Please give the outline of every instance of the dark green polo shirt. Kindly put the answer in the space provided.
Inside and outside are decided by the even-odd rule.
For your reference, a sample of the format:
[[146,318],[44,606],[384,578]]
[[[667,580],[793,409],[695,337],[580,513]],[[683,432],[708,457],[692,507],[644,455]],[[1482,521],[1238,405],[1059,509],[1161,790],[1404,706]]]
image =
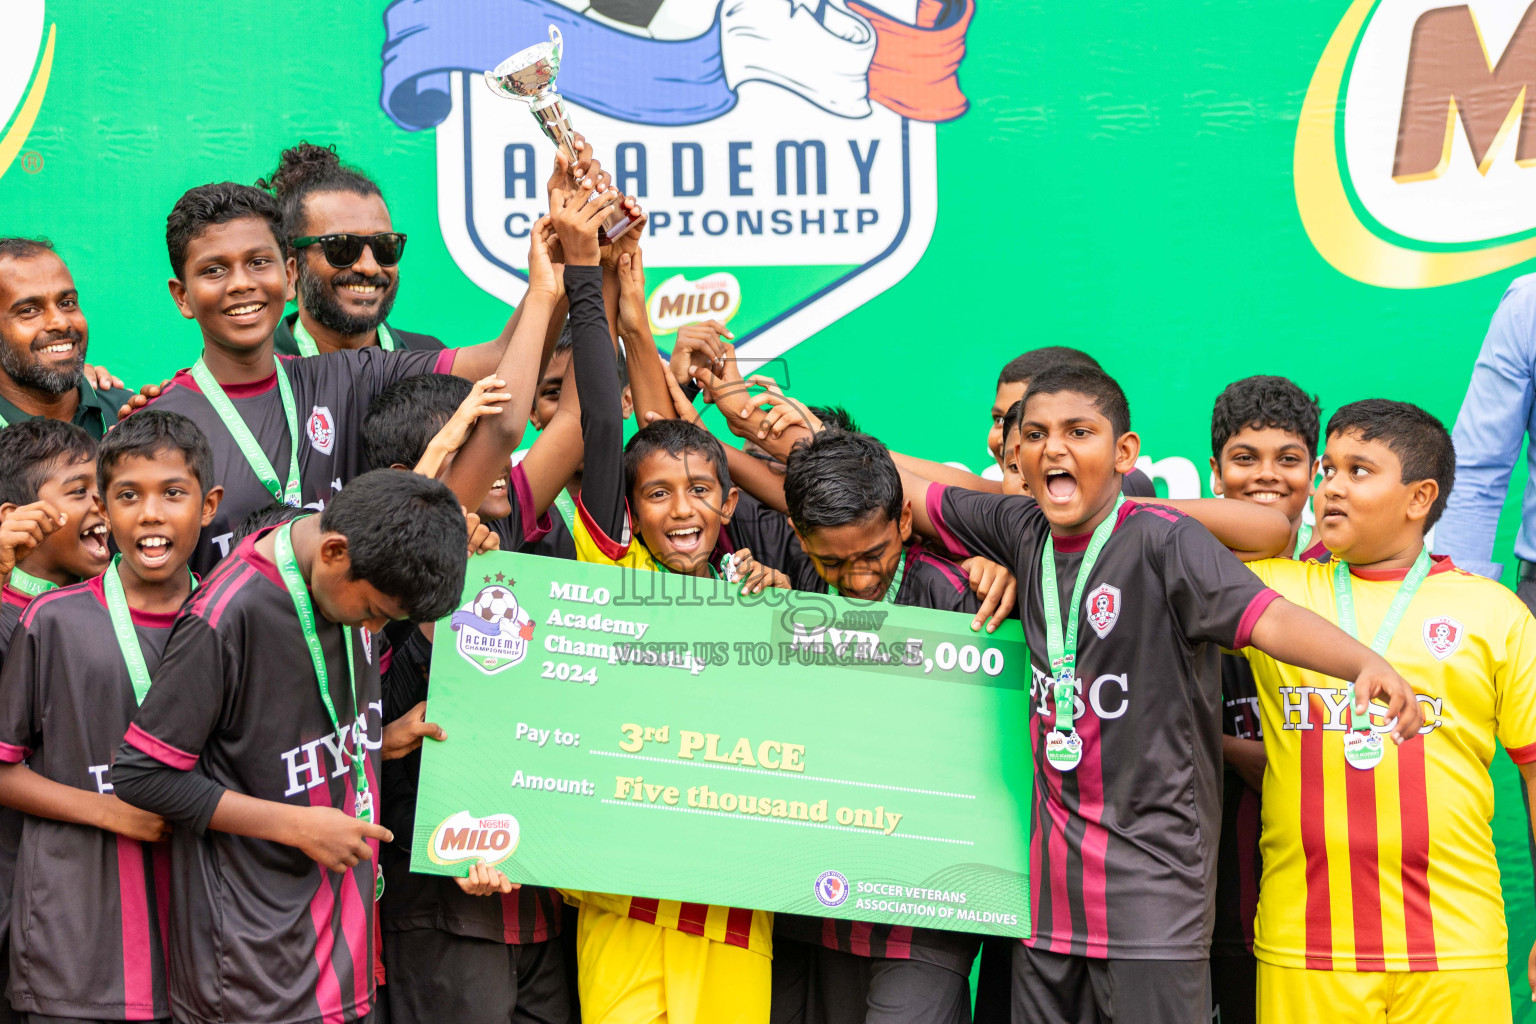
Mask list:
[[[100,440],[109,428],[118,423],[118,409],[129,400],[130,392],[118,389],[97,390],[83,379],[78,388],[80,400],[72,422],[82,428],[94,438]],[[0,425],[9,425],[39,418],[24,412],[0,395]]]

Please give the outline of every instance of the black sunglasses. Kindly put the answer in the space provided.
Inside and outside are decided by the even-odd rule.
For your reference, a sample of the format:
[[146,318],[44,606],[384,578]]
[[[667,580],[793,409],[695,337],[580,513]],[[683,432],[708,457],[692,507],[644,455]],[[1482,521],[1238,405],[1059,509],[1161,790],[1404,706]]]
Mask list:
[[382,268],[397,265],[403,254],[407,236],[399,231],[370,235],[362,235],[345,233],[298,237],[290,240],[290,245],[298,250],[319,243],[328,264],[337,269],[350,267],[358,261],[365,246],[371,248],[375,260]]

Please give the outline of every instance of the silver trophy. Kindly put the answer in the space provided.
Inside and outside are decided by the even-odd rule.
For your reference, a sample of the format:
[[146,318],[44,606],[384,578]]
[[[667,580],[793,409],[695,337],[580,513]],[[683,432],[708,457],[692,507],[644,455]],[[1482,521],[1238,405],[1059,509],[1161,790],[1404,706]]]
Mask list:
[[[563,50],[563,39],[557,27],[549,26],[550,41],[530,46],[505,59],[495,69],[484,72],[486,84],[497,95],[527,103],[541,129],[573,166],[576,160],[574,135],[565,102],[554,90]],[[599,243],[606,244],[619,237],[633,225],[634,219],[617,205],[599,231]]]

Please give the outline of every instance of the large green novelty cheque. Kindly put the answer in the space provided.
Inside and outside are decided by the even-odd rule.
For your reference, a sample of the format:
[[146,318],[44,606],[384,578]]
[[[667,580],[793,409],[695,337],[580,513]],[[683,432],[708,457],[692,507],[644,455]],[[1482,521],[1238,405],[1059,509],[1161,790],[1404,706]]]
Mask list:
[[959,614],[776,590],[745,599],[734,586],[712,580],[499,552],[470,559],[462,606],[436,626],[429,712],[449,739],[424,745],[411,869],[457,876],[482,859],[520,883],[1024,937],[1029,927],[1030,671],[1021,629],[1013,620],[988,637]]

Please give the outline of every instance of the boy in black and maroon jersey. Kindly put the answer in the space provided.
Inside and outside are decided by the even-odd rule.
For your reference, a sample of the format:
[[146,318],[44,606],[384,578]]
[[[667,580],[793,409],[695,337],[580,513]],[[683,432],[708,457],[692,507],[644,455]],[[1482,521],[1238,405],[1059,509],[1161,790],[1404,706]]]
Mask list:
[[[884,446],[867,435],[826,429],[789,453],[784,480],[785,503],[803,552],[786,570],[798,589],[878,603],[885,602],[975,615],[979,606],[961,569],[910,544],[912,511],[903,497],[901,475]],[[877,1019],[884,1024],[967,1024],[971,1020],[969,978],[981,936],[963,932],[779,914],[775,920],[772,1017],[774,1024]]]
[[[37,595],[100,573],[108,563],[108,526],[101,510],[96,478],[96,441],[80,428],[61,421],[38,419],[0,429],[0,598],[0,662],[4,661],[11,638],[23,611]],[[10,891],[5,887],[0,903]]]
[[[1021,470],[1034,500],[908,481],[918,528],[960,549],[975,551],[1014,567],[1023,595],[1022,618],[1033,664],[1035,776],[1031,841],[1032,937],[1014,948],[1012,996],[1015,1020],[1186,1022],[1206,1019],[1210,1005],[1209,950],[1220,803],[1220,649],[1251,645],[1293,663],[1355,682],[1359,715],[1371,695],[1390,705],[1399,742],[1415,736],[1422,719],[1409,685],[1379,656],[1319,616],[1278,598],[1198,523],[1172,509],[1123,501],[1120,484],[1140,450],[1121,388],[1099,370],[1060,367],[1035,376],[1026,392],[1020,451]],[[1060,572],[1053,599],[1065,624],[1077,591],[1082,621],[1067,695],[1077,708],[1072,722],[1059,722],[1042,592],[1045,544]],[[1268,550],[1279,550],[1287,533],[1282,517],[1232,502],[1225,513],[1276,525]],[[1078,760],[1063,767],[1046,755],[1054,732],[1078,738]],[[1095,531],[1101,536],[1102,554],[1075,587]]]
[[[565,961],[558,939],[563,913],[562,899],[551,889],[526,884],[515,891],[500,872],[490,871],[502,885],[490,893],[466,890],[459,880],[409,871],[420,755],[414,752],[385,765],[383,822],[397,838],[380,849],[386,885],[381,907],[391,1020],[396,1024],[452,1019],[469,1023],[532,1019],[550,1024],[573,1019]],[[425,375],[400,381],[372,400],[363,426],[369,461],[468,483],[453,485],[457,494],[499,538],[502,550],[528,550],[549,532],[551,500],[582,460],[582,443],[576,387],[568,389],[527,456],[506,475],[513,436],[496,446],[469,444],[490,425],[521,425],[529,412],[482,382],[475,384],[442,375]],[[385,628],[392,655],[382,681],[385,721],[406,715],[428,699],[432,624],[397,623]],[[565,270],[572,303],[579,313],[602,306],[600,274],[573,265]],[[599,333],[581,341],[611,351],[607,338]],[[581,357],[577,373],[590,372],[593,362]],[[490,475],[502,474],[485,489]]]
[[[101,512],[96,479],[96,441],[79,427],[59,421],[40,419],[15,424],[0,431],[0,585],[0,665],[4,662],[22,615],[36,596],[101,572],[108,562],[106,521]],[[23,828],[20,814],[0,806],[0,980],[8,973],[7,940],[17,845]],[[0,999],[0,1024],[15,1019],[8,1000]]]
[[[118,749],[112,777],[118,797],[173,822],[168,986],[172,1013],[183,1024],[353,1021],[372,1010],[377,843],[393,838],[377,821],[379,761],[400,741],[382,728],[378,660],[373,636],[393,619],[436,620],[458,602],[466,561],[464,518],[456,498],[439,483],[395,470],[376,470],[354,479],[322,512],[248,537],[204,582],[180,612],[151,688]],[[319,646],[313,658],[306,632]],[[323,676],[328,700],[317,689]]]
[[[1258,688],[1246,657],[1225,653],[1221,660],[1224,779],[1222,829],[1218,855],[1211,965],[1213,1011],[1222,1024],[1251,1024],[1256,1018],[1256,964],[1252,948],[1261,864],[1259,849],[1260,797],[1266,761],[1258,707]],[[1301,560],[1330,557],[1323,543],[1311,544],[1311,527],[1303,522],[1318,465],[1319,402],[1285,377],[1254,376],[1229,384],[1217,398],[1212,413],[1212,481],[1216,495],[1280,510],[1286,515],[1292,532],[1283,554]]]
[[[495,373],[514,384],[534,372],[522,355],[540,352],[556,299],[546,289],[530,287],[515,327],[496,340],[465,348],[436,351],[385,351],[377,347],[334,352],[307,359],[274,358],[271,340],[294,282],[295,262],[286,252],[281,215],[275,199],[260,190],[228,182],[193,188],[179,199],[167,220],[167,245],[173,273],[169,289],[183,317],[197,320],[204,344],[199,365],[177,374],[153,401],[154,407],[185,414],[203,429],[214,451],[215,477],[226,489],[226,498],[193,557],[192,569],[204,573],[229,551],[234,529],[245,516],[277,499],[321,509],[349,480],[365,470],[360,439],[361,421],[370,399],[396,380],[426,372],[452,373],[473,380]],[[291,432],[281,393],[284,382],[291,388],[296,424]],[[248,432],[260,454],[253,460],[236,439],[239,432]],[[226,423],[217,406],[221,391],[238,422]],[[296,457],[299,479],[296,487],[289,477]]]
[[[110,432],[101,445],[96,472],[120,556],[101,577],[43,594],[26,608],[0,679],[0,804],[25,813],[15,885],[16,909],[11,937],[10,1004],[33,1019],[122,1020],[169,1019],[164,965],[170,859],[165,820],[112,796],[110,763],[165,647],[177,611],[193,588],[186,564],[221,495],[210,485],[211,452],[196,425],[175,414],[152,412]],[[146,672],[137,678],[127,665],[136,653]]]

